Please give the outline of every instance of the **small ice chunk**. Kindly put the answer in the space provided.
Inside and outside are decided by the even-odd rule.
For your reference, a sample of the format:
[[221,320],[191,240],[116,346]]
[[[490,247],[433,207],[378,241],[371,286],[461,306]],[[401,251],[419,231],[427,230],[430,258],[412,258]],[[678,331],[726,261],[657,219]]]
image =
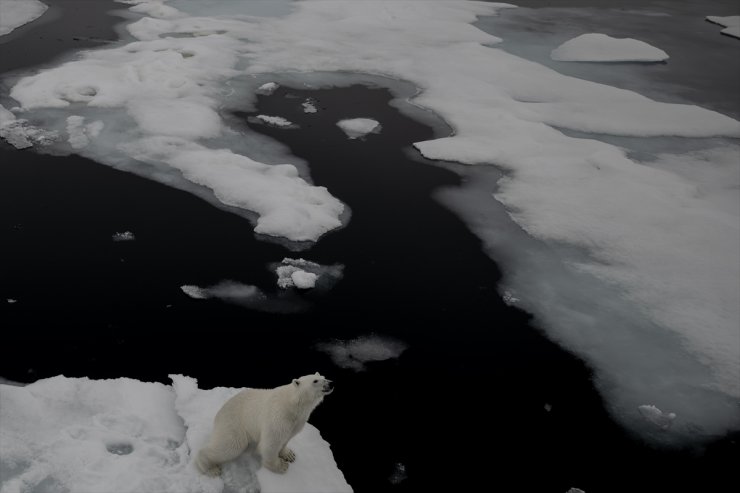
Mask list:
[[192,298],[197,299],[208,299],[209,297],[207,293],[203,289],[198,286],[194,285],[183,285],[179,287],[183,292]]
[[552,409],[552,405],[549,403],[545,403],[544,408],[546,412],[550,412]]
[[24,119],[17,119],[13,113],[0,105],[0,137],[17,149],[23,149],[37,145],[48,145],[57,140],[58,136],[57,132],[44,130],[34,126]]
[[367,118],[357,118],[351,119],[340,120],[337,124],[346,134],[351,139],[362,137],[370,133],[377,133],[380,131],[381,127],[379,122],[375,120]]
[[663,430],[667,430],[672,424],[676,417],[676,413],[666,413],[662,411],[654,405],[640,405],[638,408],[642,416],[648,421],[654,424]]
[[126,231],[122,232],[116,232],[116,233],[112,235],[112,240],[117,242],[124,241],[131,241],[135,240],[135,236],[133,232],[129,231]]
[[390,483],[395,485],[400,483],[406,479],[407,479],[406,466],[402,463],[396,463],[394,466],[394,470],[389,479]]
[[408,348],[404,342],[394,339],[372,335],[345,341],[337,340],[317,345],[318,350],[329,355],[334,363],[340,367],[357,371],[362,371],[366,369],[366,363],[371,362],[384,361],[397,358]]
[[303,109],[304,113],[316,113],[317,109],[313,100],[309,99],[306,99],[302,104]]
[[519,298],[515,297],[510,291],[504,291],[503,295],[502,297],[504,302],[508,305],[512,305],[519,301]]
[[726,28],[721,30],[721,33],[730,36],[740,39],[740,15],[736,16],[727,16],[723,17],[713,16],[707,16],[706,19],[708,21],[725,27]]
[[257,88],[255,92],[262,95],[270,95],[274,93],[279,87],[278,83],[273,82],[269,82],[264,84]]
[[6,300],[8,304],[14,304],[18,301],[15,299],[9,298]]
[[10,33],[15,29],[24,25],[34,20],[42,15],[49,7],[38,0],[2,0],[0,7],[0,36]]
[[669,55],[665,52],[642,41],[630,38],[613,38],[607,35],[599,33],[587,33],[567,41],[551,52],[551,59],[561,61],[598,62],[660,62],[668,59]]
[[566,493],[585,493],[585,491],[575,487],[571,487]]
[[261,115],[257,115],[256,118],[269,125],[280,127],[289,127],[293,125],[293,123],[286,119],[282,117],[277,116]]
[[309,289],[314,288],[319,275],[301,270],[295,270],[291,275],[291,279],[294,286],[300,289]]

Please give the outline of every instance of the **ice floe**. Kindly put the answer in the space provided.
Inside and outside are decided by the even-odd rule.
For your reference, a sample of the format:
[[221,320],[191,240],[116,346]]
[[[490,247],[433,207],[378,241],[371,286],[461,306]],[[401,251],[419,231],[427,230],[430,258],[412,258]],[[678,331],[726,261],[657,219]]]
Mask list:
[[37,0],[2,0],[2,5],[0,5],[0,36],[10,33],[15,29],[24,25],[34,20],[39,17],[48,9],[47,5]]
[[220,493],[224,491],[242,491],[249,483],[262,492],[350,492],[351,488],[336,465],[329,446],[310,424],[290,442],[299,457],[287,474],[280,476],[267,472],[249,452],[226,466],[222,477],[207,478],[196,471],[192,459],[210,430],[215,413],[226,400],[241,389],[199,389],[194,379],[173,374],[172,385],[144,382],[127,378],[96,380],[60,376],[41,380],[26,386],[0,384],[0,468],[3,472],[2,492],[35,493],[54,491],[72,491],[79,493],[154,491],[165,493]]
[[363,137],[368,134],[373,133],[377,133],[380,131],[381,127],[379,122],[375,120],[367,118],[356,118],[350,119],[340,120],[337,124],[345,133],[350,139],[355,139]]
[[277,284],[279,288],[285,289],[294,287],[300,289],[308,289],[315,288],[320,281],[320,288],[328,289],[341,278],[343,271],[343,265],[336,265],[326,266],[300,258],[299,259],[285,258],[279,263],[273,266],[277,277]]
[[676,418],[676,413],[667,413],[662,411],[653,405],[640,405],[638,408],[643,417],[650,422],[657,426],[661,429],[666,430],[670,428]]
[[270,95],[274,93],[279,87],[278,83],[272,82],[268,82],[258,87],[255,91],[257,94],[266,95]]
[[337,340],[318,344],[316,349],[329,355],[334,363],[340,367],[357,371],[362,371],[366,369],[366,363],[384,361],[398,358],[408,348],[404,342],[391,338],[371,335],[344,341]]
[[551,52],[551,59],[561,61],[596,62],[659,62],[667,60],[669,56],[666,52],[642,41],[630,38],[615,38],[599,33],[587,33],[567,41]]
[[295,125],[292,122],[282,117],[277,116],[261,115],[257,115],[256,118],[260,121],[272,126],[285,128],[290,127]]
[[720,33],[737,38],[740,38],[740,15],[737,16],[727,16],[723,17],[717,16],[707,16],[706,20],[724,27]]
[[133,232],[129,231],[126,231],[122,232],[116,232],[116,233],[112,235],[112,240],[116,242],[129,241],[133,241],[135,240],[135,236]]

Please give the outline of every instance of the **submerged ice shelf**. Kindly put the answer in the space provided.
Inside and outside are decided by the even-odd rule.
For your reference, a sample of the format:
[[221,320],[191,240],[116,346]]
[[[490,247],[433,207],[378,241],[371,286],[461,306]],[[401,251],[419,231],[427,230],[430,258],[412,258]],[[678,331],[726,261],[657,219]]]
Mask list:
[[[85,53],[80,58],[20,79],[9,94],[20,106],[16,115],[63,135],[72,115],[103,123],[99,134],[77,152],[123,169],[152,166],[151,176],[175,185],[184,179],[215,201],[256,214],[256,232],[298,240],[313,240],[340,226],[345,206],[325,188],[313,185],[302,167],[252,155],[266,146],[243,144],[250,134],[226,126],[220,112],[236,99],[247,106],[257,92],[270,93],[272,74],[289,73],[299,85],[303,72],[328,71],[377,74],[413,83],[422,90],[413,103],[435,112],[454,127],[455,135],[414,144],[425,157],[470,165],[493,164],[506,173],[481,194],[468,190],[479,211],[492,204],[517,224],[520,243],[492,240],[491,217],[465,217],[484,242],[499,245],[494,256],[505,260],[508,286],[518,299],[517,305],[533,312],[552,338],[590,362],[615,415],[641,432],[639,405],[650,403],[677,414],[676,423],[659,440],[701,439],[740,426],[735,410],[740,391],[740,340],[736,299],[740,290],[736,253],[740,247],[737,196],[727,184],[737,182],[736,141],[703,155],[665,155],[657,161],[639,162],[621,148],[597,140],[569,137],[565,131],[642,137],[740,137],[740,121],[696,106],[656,102],[637,93],[566,76],[495,48],[500,39],[471,26],[478,16],[494,14],[510,5],[478,2],[302,1],[278,17],[211,16],[201,11],[159,10],[160,2],[137,2],[136,11],[148,15],[126,26],[137,42]],[[530,242],[552,246],[528,258]],[[239,14],[239,1],[220,5]],[[624,344],[619,355],[613,353],[614,337]],[[677,166],[691,168],[693,176],[676,172]],[[527,269],[538,262],[547,263],[548,269]],[[594,293],[603,293],[606,299],[593,303]]]

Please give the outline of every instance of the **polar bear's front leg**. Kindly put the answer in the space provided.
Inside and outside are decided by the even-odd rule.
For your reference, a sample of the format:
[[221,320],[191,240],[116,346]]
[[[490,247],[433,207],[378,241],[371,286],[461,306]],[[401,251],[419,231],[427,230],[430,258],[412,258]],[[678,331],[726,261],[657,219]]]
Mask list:
[[279,454],[283,448],[279,442],[264,436],[262,441],[258,445],[260,455],[262,459],[262,464],[269,470],[275,473],[282,474],[286,472],[290,463],[279,455]]
[[279,452],[281,453],[278,454],[280,458],[290,463],[294,462],[296,459],[296,453],[286,446]]

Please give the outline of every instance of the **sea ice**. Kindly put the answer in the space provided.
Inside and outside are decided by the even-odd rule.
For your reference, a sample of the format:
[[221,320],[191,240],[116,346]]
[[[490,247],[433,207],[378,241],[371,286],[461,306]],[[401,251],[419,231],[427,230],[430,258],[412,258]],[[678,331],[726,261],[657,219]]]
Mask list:
[[116,232],[112,237],[113,241],[117,242],[126,241],[131,241],[135,240],[135,236],[133,232],[129,231],[125,231],[123,232]]
[[666,430],[671,427],[672,424],[676,417],[676,413],[665,413],[653,405],[640,405],[638,408],[643,417],[660,428]]
[[285,258],[280,263],[274,265],[274,271],[278,277],[277,282],[278,287],[285,289],[293,287],[301,289],[310,289],[317,286],[317,282],[321,281],[323,289],[329,288],[342,277],[343,266],[339,265],[326,266],[300,258],[299,259]]
[[0,36],[10,33],[15,29],[32,21],[41,16],[49,7],[38,0],[2,0],[0,7]]
[[357,371],[365,371],[367,363],[397,359],[408,348],[404,342],[391,338],[371,335],[344,341],[337,340],[318,344],[316,349],[329,355],[334,363],[340,367]]
[[720,25],[724,27],[721,31],[722,34],[728,35],[736,38],[740,38],[740,16],[727,16],[723,17],[715,16],[707,16],[706,19],[708,21]]
[[244,478],[259,478],[251,483],[263,492],[347,492],[351,490],[334,460],[329,446],[310,423],[290,444],[299,456],[286,475],[279,476],[262,469],[255,473],[258,463],[248,453],[226,466],[224,474],[218,478],[205,477],[196,471],[192,459],[209,431],[216,412],[228,397],[242,389],[199,390],[194,379],[172,375],[173,386],[127,379],[96,380],[58,376],[22,386],[0,383],[0,468],[3,472],[1,492],[38,493],[53,491],[72,491],[76,493],[125,493],[133,491],[171,493],[220,493],[224,491],[244,491]]
[[266,95],[270,95],[274,93],[279,87],[278,83],[272,82],[268,82],[258,87],[255,91],[257,94]]
[[669,57],[667,53],[642,41],[630,38],[614,38],[604,34],[596,33],[587,33],[567,41],[551,52],[551,59],[561,61],[598,62],[658,62],[667,60]]
[[96,121],[88,124],[84,124],[85,117],[74,115],[67,118],[67,125],[66,129],[68,134],[68,142],[72,148],[77,149],[85,148],[90,142],[90,138],[94,138],[98,136],[104,127],[104,123],[101,121]]
[[290,127],[295,125],[288,120],[282,117],[276,116],[262,115],[258,115],[255,117],[259,120],[272,126],[285,128]]
[[302,103],[302,105],[304,113],[316,113],[317,109],[313,100],[309,99],[308,99]]
[[381,127],[379,122],[375,120],[367,118],[356,118],[352,119],[347,119],[337,122],[337,124],[346,134],[351,139],[356,139],[364,136],[370,133],[378,133]]

